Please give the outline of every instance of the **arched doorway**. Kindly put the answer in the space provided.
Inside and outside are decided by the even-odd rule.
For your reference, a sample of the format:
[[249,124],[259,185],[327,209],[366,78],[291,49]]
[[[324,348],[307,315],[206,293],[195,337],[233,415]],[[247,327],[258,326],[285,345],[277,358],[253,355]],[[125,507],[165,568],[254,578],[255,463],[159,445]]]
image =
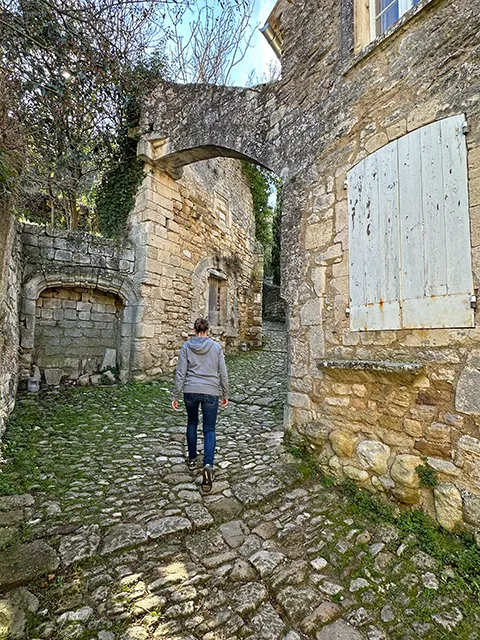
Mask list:
[[123,277],[112,275],[110,280],[101,281],[90,279],[88,270],[77,269],[60,273],[55,272],[35,275],[26,282],[22,291],[22,304],[20,316],[20,329],[21,365],[24,371],[29,370],[32,364],[38,364],[41,369],[52,367],[63,369],[66,376],[77,377],[83,373],[90,373],[99,369],[106,349],[115,350],[114,365],[121,381],[130,378],[133,356],[133,329],[136,319],[139,300],[133,284]]

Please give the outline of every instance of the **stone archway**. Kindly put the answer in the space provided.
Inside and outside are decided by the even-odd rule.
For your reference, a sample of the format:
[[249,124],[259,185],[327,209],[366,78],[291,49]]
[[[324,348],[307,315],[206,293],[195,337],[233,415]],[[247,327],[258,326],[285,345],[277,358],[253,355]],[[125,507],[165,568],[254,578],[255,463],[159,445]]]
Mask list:
[[143,104],[139,129],[140,137],[137,150],[138,156],[150,166],[165,172],[176,181],[181,178],[183,167],[209,158],[234,158],[254,163],[270,170],[283,180],[282,197],[282,298],[291,306],[298,297],[298,289],[294,283],[299,281],[302,261],[299,218],[305,202],[306,184],[312,179],[309,155],[304,149],[291,153],[287,142],[290,138],[289,106],[283,93],[284,83],[279,81],[248,88],[205,85],[182,85],[165,82],[161,83]]
[[22,288],[20,320],[20,341],[22,364],[24,368],[29,368],[35,343],[36,305],[39,297],[46,289],[61,288],[66,289],[75,287],[83,289],[103,292],[117,296],[121,301],[123,306],[119,331],[117,360],[120,380],[126,381],[130,376],[133,360],[133,349],[134,327],[137,317],[138,310],[141,303],[133,283],[123,275],[114,273],[105,273],[93,278],[91,269],[76,265],[75,269],[68,269],[37,274],[27,280]]
[[278,83],[271,83],[250,88],[203,85],[182,85],[162,82],[143,105],[140,126],[141,137],[138,148],[138,156],[148,162],[173,173],[190,163],[215,157],[228,157],[251,161],[270,169],[279,175],[287,166],[284,157],[284,150],[280,148],[281,122],[286,110],[278,97]]

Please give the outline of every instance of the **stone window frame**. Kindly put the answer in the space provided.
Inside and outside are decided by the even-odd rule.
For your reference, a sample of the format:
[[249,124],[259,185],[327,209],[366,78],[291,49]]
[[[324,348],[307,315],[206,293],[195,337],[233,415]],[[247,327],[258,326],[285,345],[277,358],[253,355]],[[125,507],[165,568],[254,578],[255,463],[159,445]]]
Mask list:
[[[225,280],[226,286],[226,325],[211,325],[211,333],[214,335],[220,335],[229,331],[230,319],[232,312],[232,296],[237,295],[235,278],[227,274],[228,267],[223,258],[213,254],[203,258],[197,263],[192,275],[192,286],[193,290],[191,311],[190,309],[191,328],[197,316],[208,317],[209,285],[209,280],[212,273],[219,275],[221,279]],[[234,323],[234,329],[238,332],[238,324]],[[233,310],[235,307],[235,302],[233,302]]]
[[[26,355],[34,349],[36,313],[36,301],[43,291],[50,288],[67,288],[78,287],[95,289],[118,296],[124,304],[120,330],[120,341],[118,358],[119,362],[119,377],[121,381],[126,381],[130,378],[134,357],[134,351],[135,325],[140,314],[141,302],[133,282],[122,274],[108,274],[104,277],[100,274],[94,273],[88,268],[77,267],[73,270],[65,269],[61,271],[48,272],[34,275],[25,282],[22,289],[20,321],[20,346]],[[27,367],[31,363],[25,363]]]
[[353,63],[362,58],[382,42],[391,36],[399,30],[409,21],[417,16],[425,7],[439,1],[437,0],[420,0],[409,8],[391,25],[379,35],[374,35],[371,6],[376,0],[354,0],[353,13],[353,51],[355,58]]
[[[207,269],[208,276],[207,281],[208,285],[207,298],[208,296],[207,316],[212,327],[223,328],[227,326],[228,304],[228,277],[223,273],[215,269]],[[210,318],[211,310],[211,301],[212,285],[216,285],[216,298],[219,303],[221,308],[215,313],[218,313],[217,322],[213,322]]]

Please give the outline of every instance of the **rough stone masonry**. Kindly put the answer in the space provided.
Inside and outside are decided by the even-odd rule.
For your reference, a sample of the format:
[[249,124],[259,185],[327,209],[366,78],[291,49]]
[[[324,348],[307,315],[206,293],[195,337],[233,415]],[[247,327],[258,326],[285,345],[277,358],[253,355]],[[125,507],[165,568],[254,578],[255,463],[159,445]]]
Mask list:
[[[352,330],[347,312],[351,302],[351,235],[348,229],[348,202],[347,173],[360,162],[408,134],[452,116],[466,119],[470,245],[474,293],[480,277],[480,109],[478,100],[480,56],[480,14],[476,0],[422,0],[388,30],[363,48],[354,45],[362,3],[345,0],[308,1],[299,3],[278,3],[270,18],[283,42],[282,79],[275,83],[249,88],[161,84],[144,105],[139,154],[175,178],[188,163],[215,156],[246,157],[273,170],[284,179],[282,290],[288,305],[289,349],[289,390],[285,424],[291,435],[310,445],[338,476],[352,478],[366,488],[386,494],[406,504],[420,504],[448,529],[463,521],[480,528],[480,409],[477,390],[480,373],[480,336],[478,327],[399,328]],[[416,468],[427,464],[440,481],[434,492],[422,487]]]
[[11,218],[7,209],[0,207],[0,325],[1,329],[0,334],[0,438],[3,434],[6,419],[13,406],[17,383],[16,373],[18,365],[18,324],[17,320],[19,299],[18,290],[18,274],[17,269],[19,249],[16,224],[13,218]]
[[[207,161],[186,170],[182,182],[176,182],[164,172],[148,165],[123,237],[117,241],[85,233],[43,228],[29,223],[20,227],[17,245],[21,255],[11,259],[10,279],[20,273],[15,285],[10,287],[10,305],[21,292],[20,325],[20,365],[22,378],[28,378],[33,363],[38,366],[49,384],[58,384],[63,379],[78,380],[81,385],[98,379],[106,350],[113,354],[111,364],[122,381],[132,378],[139,380],[151,379],[174,368],[179,349],[198,315],[207,316],[211,319],[211,332],[227,350],[236,350],[243,344],[255,346],[261,345],[263,250],[255,238],[255,227],[251,192],[238,160],[224,159]],[[16,314],[12,313],[5,321],[19,339]],[[15,352],[15,340],[11,340],[10,351]],[[4,386],[9,385],[8,366]],[[17,238],[13,229],[10,240]]]

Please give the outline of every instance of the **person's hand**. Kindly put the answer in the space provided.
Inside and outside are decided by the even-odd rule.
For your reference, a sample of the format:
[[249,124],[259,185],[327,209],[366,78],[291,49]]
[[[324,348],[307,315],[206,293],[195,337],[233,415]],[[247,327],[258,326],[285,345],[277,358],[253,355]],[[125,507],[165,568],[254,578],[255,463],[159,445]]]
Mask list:
[[226,408],[228,405],[228,399],[221,399],[220,401],[220,405],[222,408]]
[[175,411],[179,411],[179,405],[178,400],[173,400],[171,403],[172,409]]

